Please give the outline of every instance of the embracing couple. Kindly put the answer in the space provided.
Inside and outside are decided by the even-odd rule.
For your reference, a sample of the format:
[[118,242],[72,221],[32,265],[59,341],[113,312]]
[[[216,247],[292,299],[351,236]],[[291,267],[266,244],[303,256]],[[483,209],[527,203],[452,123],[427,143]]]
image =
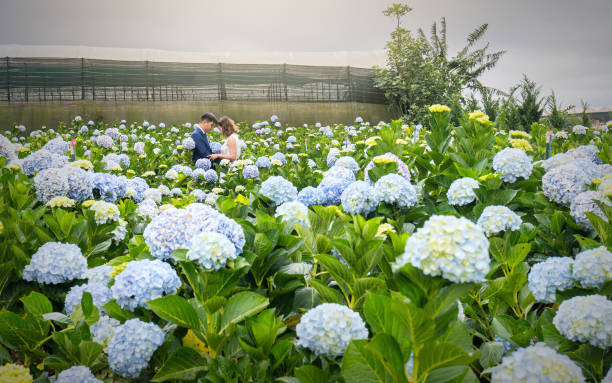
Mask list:
[[[241,144],[237,132],[238,130],[233,120],[226,116],[221,117],[218,121],[213,113],[208,112],[202,115],[199,125],[197,123],[191,136],[195,143],[192,158],[194,162],[202,158],[209,158],[213,164],[218,164],[221,160],[226,159],[233,162],[239,158],[241,153]],[[207,134],[210,131],[216,127],[217,125],[225,141],[221,148],[220,154],[213,154]]]

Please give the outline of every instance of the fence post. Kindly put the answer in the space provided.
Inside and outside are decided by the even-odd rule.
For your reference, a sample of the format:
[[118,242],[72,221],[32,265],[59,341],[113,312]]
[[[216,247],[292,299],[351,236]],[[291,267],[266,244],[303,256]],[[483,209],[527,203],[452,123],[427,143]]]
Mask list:
[[351,108],[354,118],[355,112],[355,94],[352,77],[350,70],[350,66],[347,66],[347,76],[349,88],[349,100],[351,104]]
[[85,98],[85,89],[84,62],[84,58],[81,58],[81,100],[84,100]]
[[7,101],[10,102],[11,100],[10,80],[9,62],[9,58],[7,55],[6,60],[6,67],[7,89]]
[[145,63],[145,78],[146,96],[146,100],[149,101],[149,70],[148,65],[149,67],[148,60],[146,60]]

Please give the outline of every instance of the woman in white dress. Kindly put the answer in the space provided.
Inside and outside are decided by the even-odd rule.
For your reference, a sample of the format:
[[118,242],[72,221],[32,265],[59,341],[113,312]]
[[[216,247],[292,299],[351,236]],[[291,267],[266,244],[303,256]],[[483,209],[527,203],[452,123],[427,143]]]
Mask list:
[[218,126],[222,135],[225,139],[225,141],[221,148],[221,153],[217,154],[213,154],[208,157],[212,160],[221,159],[227,159],[231,162],[233,162],[239,158],[241,153],[241,144],[237,132],[238,130],[233,120],[226,116],[222,116],[218,121]]

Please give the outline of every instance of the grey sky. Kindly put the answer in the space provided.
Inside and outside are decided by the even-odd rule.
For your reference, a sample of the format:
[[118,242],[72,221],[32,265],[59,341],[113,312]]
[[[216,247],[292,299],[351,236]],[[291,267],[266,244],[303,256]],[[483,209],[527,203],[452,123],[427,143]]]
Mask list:
[[[155,0],[0,0],[0,44],[79,45],[209,52],[332,51],[362,51],[383,49],[393,25],[392,21],[382,15],[381,11],[394,1],[356,0],[182,0],[167,1]],[[525,74],[539,83],[546,94],[553,88],[564,103],[578,104],[581,97],[595,107],[612,105],[612,0],[412,0],[407,3],[415,9],[404,20],[404,26],[413,29],[421,27],[428,31],[432,22],[443,16],[447,18],[449,42],[452,54],[461,47],[468,33],[479,23],[489,22],[489,31],[486,37],[493,49],[504,49],[508,51],[498,66],[483,79],[486,84],[506,90]]]

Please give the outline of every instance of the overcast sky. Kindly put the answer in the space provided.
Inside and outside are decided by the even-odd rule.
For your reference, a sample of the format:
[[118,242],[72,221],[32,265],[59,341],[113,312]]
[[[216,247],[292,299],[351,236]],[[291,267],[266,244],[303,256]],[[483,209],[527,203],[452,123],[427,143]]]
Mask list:
[[[0,44],[77,45],[207,52],[334,51],[363,51],[383,49],[394,24],[392,20],[383,16],[381,11],[394,1],[374,0],[141,0],[0,0]],[[449,44],[453,54],[461,47],[468,33],[479,24],[489,22],[489,31],[485,38],[493,49],[504,49],[508,51],[495,69],[483,78],[485,84],[506,90],[525,73],[543,87],[542,91],[547,94],[553,89],[565,104],[578,104],[581,98],[587,100],[593,107],[612,106],[612,0],[412,0],[407,3],[415,9],[404,18],[404,26],[410,29],[424,28],[428,31],[432,22],[443,16],[447,18]]]

